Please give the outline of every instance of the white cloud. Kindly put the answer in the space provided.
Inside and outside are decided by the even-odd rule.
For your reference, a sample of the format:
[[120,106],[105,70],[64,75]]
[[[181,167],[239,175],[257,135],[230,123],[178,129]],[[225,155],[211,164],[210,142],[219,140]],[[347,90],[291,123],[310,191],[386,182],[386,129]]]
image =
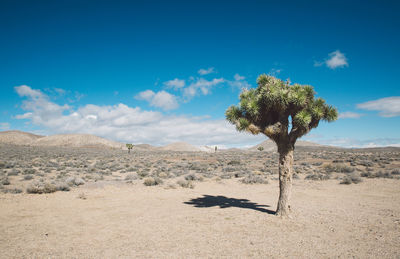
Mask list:
[[154,107],[159,107],[165,110],[170,110],[178,108],[178,106],[179,106],[175,96],[165,91],[160,91],[156,93],[152,101],[151,100],[151,105],[156,106]]
[[226,81],[222,78],[215,78],[211,80],[207,80],[203,78],[198,78],[187,87],[183,89],[183,94],[186,99],[189,100],[195,96],[200,94],[204,95],[208,95],[213,87]]
[[202,69],[198,70],[198,74],[202,75],[206,75],[211,73],[215,73],[214,68],[215,67],[211,67],[207,69]]
[[11,129],[10,128],[10,124],[6,122],[4,123],[0,123],[0,130],[4,130],[3,131]]
[[152,90],[146,90],[141,92],[135,96],[135,99],[148,101],[149,102],[151,101],[155,94]]
[[245,79],[245,77],[244,76],[240,76],[240,75],[236,73],[234,76],[234,78],[236,81],[240,81]]
[[396,96],[392,97],[383,98],[375,100],[374,100],[359,104],[357,104],[357,108],[366,110],[379,111],[379,115],[383,117],[391,117],[400,116],[400,96]]
[[40,124],[53,117],[62,116],[63,112],[71,108],[66,104],[62,106],[56,104],[50,101],[48,96],[43,93],[39,90],[35,90],[25,85],[14,87],[19,96],[24,97],[28,97],[28,100],[23,101],[22,106],[23,109],[31,112],[16,116],[17,119],[26,118],[30,118],[34,124]]
[[338,119],[346,119],[348,118],[355,119],[359,118],[363,115],[358,113],[352,112],[343,112],[341,113],[340,113],[338,117],[340,118]]
[[[240,146],[258,143],[266,139],[264,136],[254,136],[249,134],[237,132],[234,127],[223,119],[217,120],[211,120],[204,118],[185,116],[169,116],[160,112],[148,111],[143,110],[137,107],[133,108],[121,103],[113,106],[101,106],[89,104],[74,110],[69,110],[69,114],[55,113],[42,113],[43,110],[48,110],[48,106],[64,107],[54,103],[44,102],[35,96],[40,95],[43,100],[48,98],[39,91],[28,88],[23,97],[27,97],[26,103],[30,101],[31,105],[22,107],[27,111],[22,115],[18,115],[17,118],[30,120],[34,124],[39,126],[51,134],[62,133],[83,133],[92,134],[117,141],[137,143],[147,143],[155,145],[164,145],[172,142],[183,141],[196,145]],[[144,97],[151,95],[154,98],[157,94],[148,94]]]
[[335,51],[330,53],[329,54],[329,58],[322,62],[316,61],[314,61],[314,66],[320,66],[325,65],[331,69],[334,69],[342,67],[349,66],[346,56],[341,52],[338,50]]
[[169,88],[174,88],[172,89],[177,90],[183,88],[185,85],[185,80],[180,80],[182,79],[175,78],[175,79],[164,82],[164,86],[165,85]]
[[148,90],[141,92],[137,95],[134,97],[139,100],[144,100],[150,103],[151,106],[156,107],[162,108],[164,110],[170,110],[175,109],[179,107],[179,105],[175,96],[163,90],[156,93],[151,90]]

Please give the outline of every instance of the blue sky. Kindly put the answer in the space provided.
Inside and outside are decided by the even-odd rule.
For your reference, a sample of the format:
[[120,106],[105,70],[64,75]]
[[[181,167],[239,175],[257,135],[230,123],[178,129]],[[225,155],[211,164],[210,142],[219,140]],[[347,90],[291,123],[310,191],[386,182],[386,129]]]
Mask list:
[[397,77],[400,73],[400,36],[398,32],[400,5],[397,1],[154,1],[16,1],[2,0],[0,4],[0,76],[1,98],[0,130],[14,129],[42,134],[73,133],[89,133],[119,141],[160,145],[182,140],[197,145],[250,146],[266,138],[237,132],[224,119],[224,112],[230,105],[238,103],[238,95],[243,87],[255,87],[257,75],[266,73],[297,83],[313,85],[318,94],[340,110],[340,119],[333,123],[321,123],[318,129],[311,131],[304,139],[326,144],[353,146],[400,145],[400,92]]

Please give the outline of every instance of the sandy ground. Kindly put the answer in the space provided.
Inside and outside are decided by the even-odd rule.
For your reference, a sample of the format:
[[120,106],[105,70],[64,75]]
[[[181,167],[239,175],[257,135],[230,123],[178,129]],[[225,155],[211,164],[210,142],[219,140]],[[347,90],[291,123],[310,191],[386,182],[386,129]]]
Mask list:
[[259,257],[272,258],[400,258],[400,181],[391,179],[367,179],[357,185],[339,185],[337,179],[319,182],[299,180],[295,181],[292,205],[294,209],[292,219],[282,219],[273,215],[278,197],[278,181],[272,181],[267,185],[243,185],[233,179],[220,182],[211,181],[196,183],[195,189],[166,189],[162,186],[146,187],[141,184],[129,185],[108,185],[104,186],[86,185],[71,191],[40,195],[30,194],[0,194],[0,258],[130,258],[134,257],[177,258],[215,257],[220,258]]

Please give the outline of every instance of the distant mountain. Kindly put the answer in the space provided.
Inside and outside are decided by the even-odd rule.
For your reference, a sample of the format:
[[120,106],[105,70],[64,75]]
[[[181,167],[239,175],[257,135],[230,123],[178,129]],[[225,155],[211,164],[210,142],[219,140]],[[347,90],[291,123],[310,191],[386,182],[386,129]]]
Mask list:
[[0,132],[0,143],[10,144],[19,145],[29,145],[33,142],[41,138],[43,138],[43,136],[37,135],[30,133],[14,130],[10,131],[6,131]]
[[133,148],[133,150],[157,150],[158,148],[154,146],[147,144],[137,144],[137,145],[135,144]]
[[31,143],[31,145],[38,146],[49,146],[70,147],[105,147],[109,148],[122,149],[125,145],[121,143],[109,140],[103,138],[88,134],[62,134],[58,135],[54,135],[40,138]]
[[121,143],[109,140],[103,138],[88,134],[64,134],[48,136],[42,136],[20,131],[5,131],[0,133],[0,143],[7,144],[19,145],[38,146],[48,146],[71,147],[80,147],[113,148],[120,149],[125,147],[125,145]]
[[172,143],[162,147],[157,148],[160,150],[177,151],[202,151],[201,148],[194,146],[185,142],[175,142],[177,143]]
[[[258,151],[258,149],[260,146],[264,148],[264,151],[277,151],[277,149],[276,145],[272,140],[268,139],[261,143],[252,147],[247,150],[252,151]],[[324,147],[324,146],[317,143],[306,141],[297,141],[295,145],[295,147]]]

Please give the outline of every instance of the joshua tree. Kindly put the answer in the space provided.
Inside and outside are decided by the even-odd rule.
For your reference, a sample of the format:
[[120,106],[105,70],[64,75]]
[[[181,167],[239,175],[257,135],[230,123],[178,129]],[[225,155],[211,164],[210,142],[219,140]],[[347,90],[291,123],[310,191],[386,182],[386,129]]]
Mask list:
[[215,154],[217,151],[217,146],[215,146]]
[[264,150],[265,149],[261,146],[260,146],[256,149],[260,151],[260,152]]
[[126,144],[126,146],[128,149],[128,153],[130,153],[130,151],[133,147],[135,145],[131,144]]
[[239,105],[229,107],[226,112],[226,117],[229,122],[235,125],[238,131],[247,131],[255,135],[261,133],[265,135],[275,142],[277,146],[279,155],[279,179],[280,193],[276,211],[276,215],[283,216],[289,215],[290,209],[290,200],[292,185],[293,163],[293,153],[296,140],[308,133],[311,129],[316,128],[321,120],[330,122],[336,120],[338,115],[336,108],[327,105],[323,99],[319,98],[314,98],[315,93],[312,86],[295,84],[291,85],[289,81],[284,82],[274,77],[263,74],[258,77],[257,81],[258,87],[241,91]]

